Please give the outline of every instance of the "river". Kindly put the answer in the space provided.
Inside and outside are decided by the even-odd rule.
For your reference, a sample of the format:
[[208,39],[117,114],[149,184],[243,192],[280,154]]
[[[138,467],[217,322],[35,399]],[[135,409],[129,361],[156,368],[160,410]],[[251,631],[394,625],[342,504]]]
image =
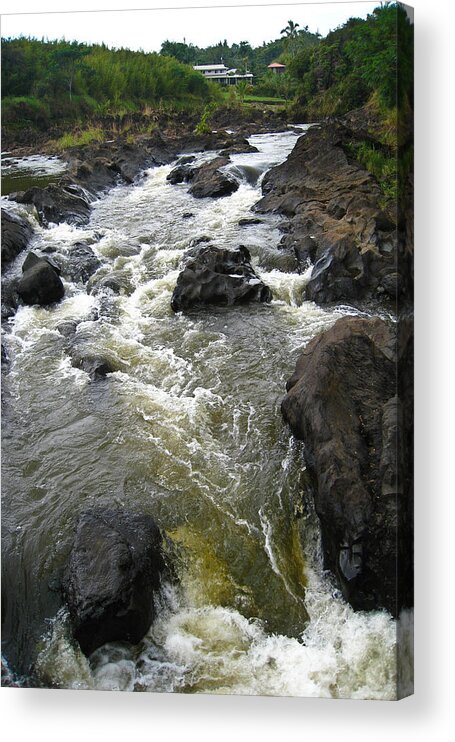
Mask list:
[[[166,178],[173,165],[150,169],[138,183],[113,189],[94,204],[90,222],[84,229],[62,224],[45,230],[36,224],[32,249],[56,248],[61,255],[77,242],[89,243],[103,264],[87,287],[65,280],[65,299],[53,308],[20,307],[2,338],[10,361],[3,381],[3,468],[2,483],[4,663],[18,683],[47,687],[393,699],[397,693],[396,624],[388,612],[354,613],[322,568],[318,525],[302,474],[302,445],[292,438],[280,415],[280,402],[302,345],[354,308],[342,306],[326,310],[302,299],[307,276],[292,273],[287,256],[276,249],[281,237],[278,215],[261,215],[261,224],[238,225],[261,195],[261,178],[268,168],[284,160],[299,135],[291,132],[250,137],[259,152],[232,156],[229,170],[241,181],[238,191],[227,198],[197,200],[188,194],[188,185],[170,185]],[[61,605],[59,581],[73,541],[75,521],[82,510],[105,504],[150,513],[165,533],[178,580],[164,582],[159,599],[158,617],[139,646],[115,643],[99,648],[88,660],[73,642],[65,609]],[[169,305],[182,256],[194,240],[207,235],[220,247],[248,246],[258,275],[273,290],[273,302],[234,308],[209,308],[188,314],[174,314]],[[64,320],[77,320],[76,343],[109,359],[118,371],[95,383],[71,365],[67,341],[56,328]],[[114,274],[122,288],[120,295],[96,286],[100,278]],[[2,199],[4,207],[24,213],[24,208]],[[10,272],[19,272],[24,257],[19,257]],[[199,162],[214,156],[197,154]]]

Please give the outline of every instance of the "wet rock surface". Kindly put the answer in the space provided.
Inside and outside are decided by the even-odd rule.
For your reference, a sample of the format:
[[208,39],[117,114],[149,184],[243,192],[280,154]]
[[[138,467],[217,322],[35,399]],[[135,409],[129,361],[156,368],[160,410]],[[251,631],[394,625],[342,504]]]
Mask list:
[[[81,227],[89,222],[92,201],[100,194],[121,183],[132,183],[149,168],[171,163],[179,153],[224,149],[227,163],[229,153],[256,151],[241,134],[229,134],[224,131],[216,131],[205,134],[186,133],[170,136],[155,130],[151,134],[137,136],[135,141],[131,143],[121,137],[111,141],[73,147],[59,155],[68,162],[68,168],[57,184],[51,184],[43,188],[34,187],[26,191],[10,194],[10,199],[21,203],[35,206],[40,223],[45,227],[52,223],[57,224],[64,222]],[[199,177],[195,195],[200,198],[205,195],[220,196],[233,192],[239,186],[235,182],[220,173],[193,170],[188,166],[194,157],[181,158],[182,173],[193,173]],[[181,182],[192,177],[190,176],[174,182]]]
[[202,248],[196,247],[187,254],[187,260],[185,266],[179,275],[172,297],[171,306],[174,311],[185,311],[197,306],[210,305],[228,306],[252,301],[269,302],[272,298],[272,292],[261,280],[254,271],[251,265],[251,257],[247,249],[241,245],[237,250],[224,249],[213,246]]
[[52,184],[45,188],[33,187],[22,193],[14,194],[17,202],[35,206],[41,226],[48,226],[52,223],[57,224],[64,222],[78,226],[83,226],[88,222],[90,214],[90,196],[83,188],[74,183],[66,182],[58,185]]
[[59,274],[59,268],[48,259],[40,257],[31,251],[27,257],[22,267],[23,273],[17,284],[16,289],[20,297],[25,304],[46,306],[62,299],[64,295],[64,287]]
[[[98,355],[80,352],[76,350],[72,353],[71,361],[72,365],[88,374],[91,382],[106,378],[107,375],[116,371],[117,370],[112,362],[108,358]],[[60,332],[65,336],[70,338],[73,333],[69,332],[65,335],[65,332]],[[66,329],[70,330],[69,326],[67,328]]]
[[239,187],[239,183],[219,170],[230,162],[228,157],[218,157],[213,160],[197,168],[191,169],[191,186],[189,190],[190,194],[197,198],[203,198],[207,197],[216,198],[228,196],[235,192]]
[[397,362],[405,368],[402,387],[412,385],[412,345],[409,331],[398,346],[395,330],[379,318],[367,319],[345,317],[337,321],[333,327],[315,338],[305,348],[287,385],[288,392],[282,403],[283,415],[295,436],[304,441],[306,466],[310,476],[316,511],[320,521],[325,564],[336,576],[345,597],[355,609],[366,610],[384,607],[397,617],[402,607],[412,605],[412,490],[408,475],[412,467],[412,408],[402,395],[397,396]]
[[193,176],[193,169],[189,165],[185,164],[181,164],[176,166],[169,174],[166,179],[173,185],[179,184],[185,182],[187,182],[191,180]]
[[70,248],[66,254],[54,258],[59,265],[62,275],[66,278],[74,282],[86,283],[91,276],[96,272],[101,265],[101,262],[90,245],[83,242],[77,242]]
[[2,273],[27,245],[33,234],[33,229],[29,222],[22,218],[1,208],[1,261]]
[[75,539],[64,578],[63,588],[71,619],[75,638],[79,643],[83,652],[88,655],[100,646],[110,641],[126,641],[136,645],[147,631],[156,615],[152,596],[159,588],[164,564],[161,548],[161,535],[158,527],[151,517],[122,510],[95,509],[81,514],[77,525]]
[[306,291],[307,298],[321,304],[342,300],[362,300],[385,295],[394,300],[400,291],[396,273],[397,240],[395,219],[392,213],[382,211],[383,195],[377,182],[363,167],[347,154],[350,143],[355,139],[356,133],[338,120],[313,127],[301,138],[285,162],[269,171],[262,182],[263,197],[254,208],[259,213],[278,212],[290,218],[289,230],[281,240],[281,246],[294,252],[303,271],[313,262],[314,266]]

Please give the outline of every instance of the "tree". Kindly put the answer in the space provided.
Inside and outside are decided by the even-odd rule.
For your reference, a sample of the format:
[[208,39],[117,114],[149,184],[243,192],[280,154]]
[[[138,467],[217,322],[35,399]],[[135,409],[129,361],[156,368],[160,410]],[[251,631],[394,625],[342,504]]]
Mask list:
[[286,35],[284,40],[286,51],[291,54],[295,49],[296,43],[300,34],[297,30],[299,24],[289,20],[287,26],[279,33]]
[[245,96],[253,91],[252,86],[245,80],[241,80],[236,84],[235,89],[237,98],[243,103]]
[[178,42],[172,42],[167,40],[162,43],[160,54],[162,55],[171,56],[183,63],[192,65],[196,63],[196,59],[199,51],[198,48],[190,44]]
[[292,39],[297,37],[298,33],[297,31],[297,27],[299,27],[299,23],[294,23],[291,19],[290,21],[289,19],[288,24],[285,28],[281,30],[280,34],[285,34],[288,39]]
[[70,101],[72,101],[72,91],[74,79],[76,72],[84,66],[83,59],[89,53],[89,49],[83,45],[73,41],[72,43],[55,50],[53,54],[53,61],[57,69],[61,71],[62,75],[65,80],[69,90]]

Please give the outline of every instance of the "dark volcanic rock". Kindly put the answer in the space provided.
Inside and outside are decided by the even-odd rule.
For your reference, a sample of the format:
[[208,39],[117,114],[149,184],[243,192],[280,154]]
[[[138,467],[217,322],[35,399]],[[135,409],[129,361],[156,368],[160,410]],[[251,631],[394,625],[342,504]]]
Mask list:
[[218,157],[213,160],[199,167],[192,170],[191,186],[189,191],[194,197],[199,198],[209,197],[216,198],[230,195],[238,189],[239,183],[221,172],[219,169],[229,163],[229,159],[225,157]]
[[184,164],[182,165],[178,165],[168,174],[167,179],[173,185],[182,183],[187,182],[191,180],[194,174],[194,170],[189,166]]
[[[386,294],[395,299],[398,288],[396,281],[397,234],[395,216],[382,210],[383,194],[375,178],[347,154],[356,134],[339,121],[331,121],[323,125],[311,128],[301,137],[285,162],[269,171],[265,176],[262,187],[264,196],[255,207],[256,212],[280,212],[291,219],[289,232],[282,241],[283,246],[293,249],[302,270],[314,261],[314,268],[306,290],[307,297],[321,304],[340,300],[362,300]],[[314,238],[314,247],[310,242]]]
[[187,310],[194,306],[211,304],[224,306],[253,301],[267,302],[271,301],[272,292],[259,278],[255,273],[250,262],[251,258],[247,249],[242,246],[236,250],[222,249],[214,246],[210,246],[198,250],[194,255],[192,254],[178,278],[171,302],[172,309],[177,312]]
[[1,366],[7,366],[9,362],[9,357],[5,347],[2,342],[1,347]]
[[130,143],[121,138],[111,142],[98,143],[71,149],[67,155],[69,166],[69,177],[75,182],[92,193],[96,194],[106,190],[121,181],[131,183],[147,168],[158,165],[168,164],[174,159],[176,152],[176,144],[164,137],[156,130],[151,135],[138,137],[137,141]]
[[200,237],[193,238],[191,239],[189,244],[189,248],[193,248],[201,244],[205,243],[209,243],[211,242],[211,238],[209,236],[205,235],[201,235]]
[[70,164],[70,168],[71,176],[74,181],[82,185],[93,193],[100,193],[114,186],[120,181],[119,170],[114,160],[106,156],[93,154],[86,152],[81,152],[78,158],[73,154]]
[[161,549],[161,535],[159,529],[151,517],[120,510],[97,509],[82,514],[78,521],[76,535],[64,578],[64,592],[71,618],[75,637],[85,655],[90,655],[96,648],[110,641],[126,641],[137,644],[148,630],[155,616],[153,597],[160,585],[160,578],[164,565]]
[[44,306],[58,301],[62,299],[64,295],[64,287],[59,275],[59,270],[57,266],[53,265],[49,259],[41,258],[31,251],[25,260],[22,268],[23,274],[17,284],[17,292],[25,304],[32,305],[37,304]]
[[234,109],[232,107],[224,106],[217,109],[210,118],[210,122],[213,127],[218,129],[223,128],[231,130],[235,129],[238,134],[242,131],[244,136],[249,136],[253,133],[266,133],[274,131],[282,131],[286,130],[286,125],[285,120],[287,115],[285,111],[259,107],[255,108],[241,107]]
[[325,564],[337,577],[345,598],[357,609],[367,610],[385,606],[395,617],[402,607],[412,605],[412,589],[410,577],[412,570],[412,494],[407,482],[412,455],[407,432],[402,424],[402,400],[397,397],[397,363],[410,354],[408,338],[401,345],[400,358],[396,358],[396,335],[393,329],[379,318],[365,319],[346,317],[337,321],[334,326],[311,341],[305,349],[287,386],[288,392],[282,403],[282,411],[295,436],[304,441],[306,465],[311,479],[316,510],[320,520]]
[[14,315],[21,302],[17,291],[17,287],[19,282],[19,278],[12,278],[11,280],[2,280],[1,295],[1,320],[3,321]]
[[152,135],[139,137],[137,142],[130,143],[120,138],[111,142],[96,143],[72,148],[61,155],[68,161],[68,169],[57,184],[52,184],[42,188],[34,187],[23,193],[15,193],[13,199],[21,203],[34,204],[37,210],[40,222],[44,226],[54,223],[68,222],[80,227],[89,221],[92,200],[99,194],[111,188],[120,182],[131,183],[148,167],[170,163],[175,157],[178,144],[162,136],[159,132],[155,131]]
[[195,161],[196,157],[193,155],[189,155],[187,156],[183,156],[179,158],[177,165],[187,165]]
[[95,254],[92,248],[84,242],[78,242],[73,245],[64,256],[60,258],[59,262],[62,274],[65,278],[69,279],[74,282],[79,282],[86,283],[91,276],[96,272],[101,265],[101,262]]
[[73,366],[85,372],[89,375],[91,381],[96,381],[100,379],[104,379],[107,375],[116,371],[117,370],[110,361],[110,360],[102,356],[74,351],[71,360]]
[[239,220],[238,224],[242,227],[260,224],[262,223],[262,220],[256,217],[247,217]]
[[44,227],[52,223],[58,224],[64,222],[78,226],[83,226],[88,222],[90,214],[90,198],[86,191],[76,184],[68,183],[64,185],[51,184],[45,188],[34,187],[21,194],[16,194],[16,200],[21,203],[32,204],[36,207],[40,222]]
[[33,233],[31,225],[25,220],[16,215],[1,209],[1,260],[2,272],[17,256],[27,245]]
[[66,320],[59,323],[56,328],[61,335],[66,338],[72,337],[76,333],[77,329],[78,322],[74,320]]
[[238,138],[237,141],[225,148],[220,151],[220,156],[226,157],[232,154],[253,153],[259,152],[258,148],[251,144],[244,138]]

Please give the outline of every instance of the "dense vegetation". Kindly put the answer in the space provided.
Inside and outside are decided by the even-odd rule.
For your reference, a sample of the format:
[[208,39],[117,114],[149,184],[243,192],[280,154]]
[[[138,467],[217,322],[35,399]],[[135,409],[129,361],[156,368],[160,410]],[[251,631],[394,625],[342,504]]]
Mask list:
[[[396,4],[384,3],[365,19],[351,18],[343,25],[322,38],[291,20],[281,32],[280,38],[253,49],[246,40],[230,46],[225,41],[203,49],[191,44],[167,41],[162,44],[161,53],[191,65],[223,62],[226,66],[238,68],[239,72],[252,71],[255,77],[255,94],[261,96],[276,96],[292,102],[292,110],[309,120],[315,120],[327,115],[341,114],[366,104],[374,95],[382,108],[391,109],[397,104],[397,95],[402,102],[406,97],[411,104],[412,62],[412,29],[403,8]],[[286,74],[276,75],[268,71],[267,66],[276,60],[286,65]]]
[[219,94],[218,89],[189,67],[170,57],[123,49],[112,50],[103,45],[89,46],[75,42],[55,41],[47,42],[24,38],[2,40],[2,107],[3,125],[31,125],[44,129],[57,121],[75,121],[95,114],[118,113],[126,111],[142,111],[147,107],[166,107],[173,110],[192,109],[203,106]]
[[[413,31],[405,10],[398,4],[384,3],[365,19],[352,18],[323,38],[291,20],[281,32],[281,38],[254,49],[246,42],[229,46],[225,42],[206,49],[168,41],[164,42],[161,52],[192,64],[215,63],[223,61],[226,65],[252,71],[255,76],[254,92],[256,96],[274,96],[286,102],[291,120],[316,121],[327,116],[345,114],[349,111],[363,107],[371,128],[366,129],[367,138],[351,142],[348,152],[376,177],[383,190],[385,203],[395,201],[399,191],[399,182],[405,182],[405,174],[398,171],[397,160],[407,173],[412,165],[411,127],[406,124],[413,105]],[[273,60],[286,64],[286,72],[276,76],[266,68]],[[252,96],[242,96],[247,102]],[[398,121],[401,127],[398,133]]]
[[386,4],[373,12],[366,20],[350,19],[341,27],[330,33],[313,49],[301,49],[290,59],[288,73],[295,82],[295,104],[305,111],[310,119],[327,115],[341,114],[365,104],[374,96],[383,108],[390,109],[406,100],[412,105],[413,57],[412,53],[413,33],[405,11],[400,5]]
[[[203,49],[191,44],[169,41],[163,43],[159,54],[107,48],[103,45],[89,46],[75,42],[55,41],[47,42],[24,38],[2,40],[2,92],[4,125],[23,119],[43,127],[55,120],[72,120],[95,113],[143,110],[163,106],[180,110],[204,108],[207,103],[222,99],[219,89],[192,70],[192,65],[221,62],[242,72],[251,71],[254,75],[254,93],[256,97],[272,96],[289,101],[293,111],[312,121],[326,115],[340,114],[365,104],[374,95],[382,107],[389,110],[396,105],[397,86],[400,99],[411,99],[410,88],[412,77],[412,31],[404,10],[397,4],[386,4],[376,9],[366,20],[353,18],[323,38],[291,20],[281,31],[281,37],[254,49],[246,40],[229,46],[225,41]],[[286,74],[274,75],[266,68],[273,60],[286,64]],[[401,67],[397,42],[397,27],[400,33]]]

